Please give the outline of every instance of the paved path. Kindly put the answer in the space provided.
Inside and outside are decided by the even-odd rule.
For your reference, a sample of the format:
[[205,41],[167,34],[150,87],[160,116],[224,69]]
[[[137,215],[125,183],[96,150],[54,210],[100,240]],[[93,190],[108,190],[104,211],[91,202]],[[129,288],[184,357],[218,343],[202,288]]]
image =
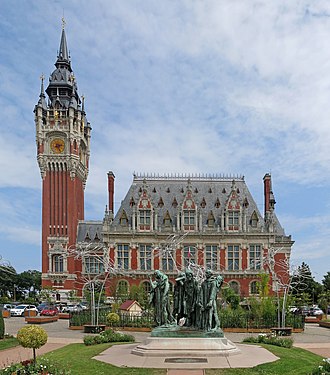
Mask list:
[[[330,329],[320,327],[316,324],[306,324],[305,332],[297,334],[293,334],[294,346],[308,350],[324,357],[330,357]],[[58,320],[58,322],[43,324],[42,327],[47,331],[48,337],[48,343],[37,351],[37,355],[41,355],[48,352],[64,346],[71,343],[82,343],[85,335],[82,331],[78,331],[68,330],[68,320]],[[16,348],[0,351],[0,367],[32,358],[32,349],[25,349],[17,346]],[[5,332],[15,336],[18,330],[26,324],[23,318],[11,318],[5,319]],[[243,338],[252,334],[244,333],[226,333],[226,337],[230,340],[236,343],[242,342]],[[197,372],[182,372],[183,368],[177,374],[172,369],[168,371],[168,375],[203,375],[202,369],[196,370]],[[149,335],[148,333],[128,332],[135,336],[138,342],[142,342]]]

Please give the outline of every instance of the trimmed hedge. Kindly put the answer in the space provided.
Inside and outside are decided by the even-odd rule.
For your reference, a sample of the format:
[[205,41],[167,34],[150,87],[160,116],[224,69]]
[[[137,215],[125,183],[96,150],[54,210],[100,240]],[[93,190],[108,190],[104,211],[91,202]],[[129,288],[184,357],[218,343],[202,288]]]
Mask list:
[[113,331],[112,329],[108,329],[101,333],[102,334],[91,336],[85,336],[84,339],[84,344],[87,346],[104,343],[121,342],[133,342],[136,340],[135,339],[132,335],[124,334],[117,332]]

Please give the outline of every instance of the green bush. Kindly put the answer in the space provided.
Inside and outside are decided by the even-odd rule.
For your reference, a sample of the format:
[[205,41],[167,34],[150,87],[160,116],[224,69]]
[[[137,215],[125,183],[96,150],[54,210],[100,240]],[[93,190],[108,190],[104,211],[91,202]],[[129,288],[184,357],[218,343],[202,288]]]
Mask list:
[[33,352],[34,364],[36,363],[36,355],[35,350],[46,344],[48,337],[46,332],[43,328],[36,326],[32,325],[28,325],[20,329],[17,334],[17,338],[20,344],[21,345],[26,348],[32,348]]
[[114,332],[112,329],[108,329],[101,333],[101,334],[93,336],[85,336],[84,339],[84,344],[88,346],[91,345],[99,344],[103,343],[122,342],[133,342],[136,340],[135,339],[132,335],[124,334],[118,332]]
[[2,315],[2,311],[0,311],[0,339],[3,339],[4,337],[5,332],[4,319]]
[[107,324],[110,326],[112,326],[119,323],[120,319],[119,315],[117,313],[111,312],[106,316],[107,322]]
[[293,344],[293,340],[289,338],[285,338],[277,337],[271,334],[260,334],[256,337],[248,337],[243,340],[244,343],[261,343],[282,347],[287,348],[291,348]]

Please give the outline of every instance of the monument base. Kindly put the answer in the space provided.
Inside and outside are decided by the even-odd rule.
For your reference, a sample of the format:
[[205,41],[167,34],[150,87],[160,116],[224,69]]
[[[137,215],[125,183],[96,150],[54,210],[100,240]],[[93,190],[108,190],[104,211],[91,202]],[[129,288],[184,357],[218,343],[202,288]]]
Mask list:
[[158,327],[152,331],[151,335],[144,344],[139,344],[130,352],[135,355],[151,357],[182,358],[199,358],[234,355],[241,353],[234,343],[227,339],[224,335],[222,330],[206,332],[194,329],[190,329],[186,327],[172,326],[167,330],[165,326],[161,327]]

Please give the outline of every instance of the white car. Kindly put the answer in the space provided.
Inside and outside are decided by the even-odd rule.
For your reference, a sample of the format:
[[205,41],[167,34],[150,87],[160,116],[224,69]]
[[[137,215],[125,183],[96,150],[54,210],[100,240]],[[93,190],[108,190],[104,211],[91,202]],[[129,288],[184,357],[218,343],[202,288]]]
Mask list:
[[62,312],[67,312],[65,313],[74,312],[79,312],[83,310],[83,308],[77,305],[69,304],[67,306],[63,307]]
[[20,305],[19,305],[14,308],[10,309],[10,312],[11,316],[24,316],[25,311],[35,311],[36,314],[38,314],[38,310],[35,305],[22,304]]

